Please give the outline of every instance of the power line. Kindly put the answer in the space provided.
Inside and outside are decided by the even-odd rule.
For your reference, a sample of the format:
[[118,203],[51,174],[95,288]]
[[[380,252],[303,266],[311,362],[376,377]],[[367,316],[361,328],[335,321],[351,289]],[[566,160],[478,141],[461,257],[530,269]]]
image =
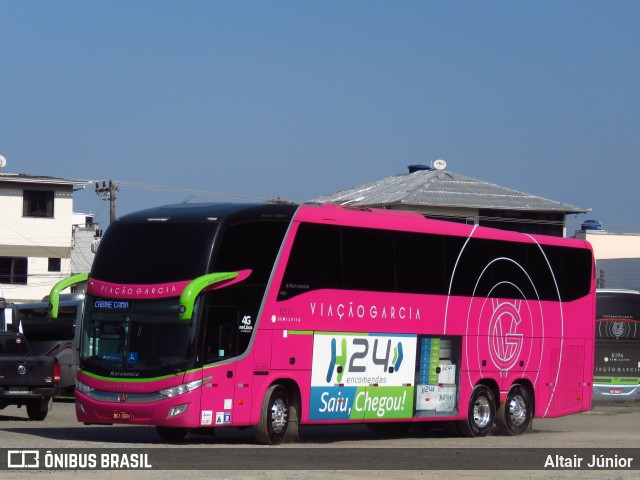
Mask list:
[[[192,196],[199,196],[223,198],[234,200],[265,202],[281,201],[280,197],[274,198],[262,197],[244,194],[214,191],[148,184],[118,180],[113,182],[116,186],[116,190],[120,187],[158,191],[162,192],[186,194]],[[523,218],[487,216],[480,215],[472,217],[480,221],[485,221],[511,223],[545,225],[568,226],[581,226],[584,221],[566,219],[565,221],[559,220],[529,219]],[[626,224],[606,224],[606,228],[621,231],[625,229],[629,231],[640,230],[640,225]],[[418,212],[435,218],[452,219],[458,219],[463,216],[453,214],[424,212]],[[109,188],[104,181],[100,181],[103,185],[102,189],[108,190]],[[288,203],[299,204],[305,203],[302,201],[291,201]],[[115,202],[115,196],[112,201]]]
[[108,185],[106,181],[102,181],[102,187],[100,187],[99,182],[96,182],[95,191],[103,200],[108,199],[110,206],[110,224],[114,221],[116,217],[115,211],[116,201],[116,193],[118,190],[118,186],[112,180],[108,180]]
[[267,202],[273,200],[269,198],[240,194],[193,189],[165,186],[146,184],[122,181],[117,181],[118,185],[131,188],[135,188],[159,191],[174,193],[179,193],[188,194],[196,196],[207,196],[241,200],[246,200]]
[[[261,197],[237,193],[222,192],[175,187],[122,181],[117,181],[119,186],[173,193],[181,193],[196,196],[218,197],[236,200],[242,200],[264,202],[273,202],[274,198]],[[582,225],[584,220],[571,220],[567,218],[565,221],[559,220],[532,219],[509,217],[497,217],[491,216],[479,215],[473,218],[483,221],[492,221],[510,223],[523,223],[543,225],[563,225],[567,226],[572,225]],[[606,224],[607,228],[626,228],[634,230],[640,230],[640,225],[622,224]],[[459,218],[460,215],[441,213],[419,212],[422,213],[428,213],[429,216],[448,218]],[[302,201],[291,201],[291,203],[298,204],[305,203]]]

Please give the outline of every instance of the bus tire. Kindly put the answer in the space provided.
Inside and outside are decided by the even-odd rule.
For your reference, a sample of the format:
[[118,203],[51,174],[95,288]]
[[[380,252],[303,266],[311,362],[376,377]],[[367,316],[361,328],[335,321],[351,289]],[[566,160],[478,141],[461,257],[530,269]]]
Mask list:
[[496,417],[496,424],[499,432],[504,435],[512,436],[521,435],[527,431],[531,422],[532,416],[532,405],[530,392],[527,388],[519,384],[515,384],[510,388],[505,401],[498,409]]
[[187,428],[173,427],[169,427],[157,426],[156,428],[157,432],[162,439],[168,442],[178,442],[184,440],[189,431]]
[[287,431],[284,441],[287,442],[299,442],[301,439],[299,429],[301,405],[299,394],[290,394],[289,410]]
[[287,391],[282,385],[274,384],[267,390],[263,401],[260,420],[255,429],[256,440],[261,444],[274,445],[282,443],[286,437],[290,418],[289,416],[290,402]]
[[458,422],[457,424],[460,434],[467,437],[483,437],[489,434],[495,420],[496,410],[495,398],[491,389],[485,385],[477,385],[473,391],[469,403],[467,419]]

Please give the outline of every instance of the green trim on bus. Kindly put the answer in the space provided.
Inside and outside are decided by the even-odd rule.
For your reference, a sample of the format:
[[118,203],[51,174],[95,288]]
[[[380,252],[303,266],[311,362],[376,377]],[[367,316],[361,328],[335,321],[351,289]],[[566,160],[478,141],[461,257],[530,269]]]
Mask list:
[[58,317],[60,295],[61,291],[73,285],[87,281],[90,273],[83,273],[70,276],[56,283],[50,291],[49,302],[49,317],[54,319]]
[[78,371],[94,379],[114,382],[129,383],[135,383],[164,380],[169,378],[173,378],[180,375],[184,375],[200,371],[205,372],[212,368],[224,366],[234,362],[228,360],[223,362],[212,364],[208,364],[201,367],[183,371],[180,371],[173,374],[147,378],[131,378],[109,377],[95,374],[83,369],[79,369]]
[[193,313],[194,304],[197,297],[201,291],[213,284],[237,278],[240,272],[217,272],[200,276],[189,283],[184,289],[179,300],[179,316],[180,320],[191,320]]
[[121,383],[146,383],[150,381],[157,381],[184,375],[190,373],[203,370],[201,368],[190,370],[177,372],[173,374],[156,377],[148,378],[130,378],[108,377],[94,374],[83,369],[79,369],[78,371],[90,377],[98,380],[102,380]]
[[634,385],[640,385],[640,377],[594,377],[594,383],[610,383],[618,385],[623,385],[627,384]]

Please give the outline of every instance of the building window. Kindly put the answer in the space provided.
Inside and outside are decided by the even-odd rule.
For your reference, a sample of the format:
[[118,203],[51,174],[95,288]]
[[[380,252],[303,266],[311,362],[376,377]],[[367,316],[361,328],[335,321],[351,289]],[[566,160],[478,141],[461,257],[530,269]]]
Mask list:
[[539,234],[543,235],[563,237],[564,235],[565,214],[553,212],[519,211],[485,210],[479,210],[480,220],[479,225],[506,230],[530,234]]
[[52,191],[24,190],[23,195],[23,217],[53,218],[54,214],[54,192]]
[[16,284],[27,285],[27,257],[0,257],[0,283],[9,284]]
[[474,219],[469,217],[453,215],[437,214],[438,215],[425,213],[423,216],[428,219],[441,220],[457,223],[468,224],[472,225],[475,224]]
[[48,271],[51,272],[60,272],[61,270],[61,259],[59,258],[49,258],[48,261]]

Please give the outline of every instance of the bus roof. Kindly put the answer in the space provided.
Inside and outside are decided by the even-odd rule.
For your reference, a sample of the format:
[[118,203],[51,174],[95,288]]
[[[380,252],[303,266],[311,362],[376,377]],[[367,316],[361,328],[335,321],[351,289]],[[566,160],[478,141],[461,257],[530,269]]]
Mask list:
[[130,213],[118,218],[116,222],[129,223],[152,222],[163,222],[172,223],[218,221],[278,220],[292,221],[292,219],[317,223],[332,223],[369,228],[399,230],[469,237],[493,239],[550,245],[591,248],[587,241],[556,237],[524,234],[517,232],[464,224],[442,220],[429,219],[417,212],[356,207],[340,206],[333,204],[318,205],[314,204],[250,203],[183,203],[156,207]]
[[528,243],[539,243],[544,245],[557,246],[578,247],[592,249],[587,241],[558,237],[526,234],[512,231],[465,224],[443,220],[430,219],[417,212],[355,207],[344,207],[331,204],[326,204],[321,206],[307,205],[302,205],[296,215],[296,220],[323,223],[332,223],[364,227],[398,230],[468,237],[481,238]]
[[251,218],[261,214],[263,218],[269,219],[263,215],[273,214],[284,215],[283,219],[290,219],[298,206],[290,204],[228,203],[184,203],[155,207],[130,213],[118,218],[115,222],[132,223],[152,221],[157,222],[192,222],[221,220],[235,216]]

